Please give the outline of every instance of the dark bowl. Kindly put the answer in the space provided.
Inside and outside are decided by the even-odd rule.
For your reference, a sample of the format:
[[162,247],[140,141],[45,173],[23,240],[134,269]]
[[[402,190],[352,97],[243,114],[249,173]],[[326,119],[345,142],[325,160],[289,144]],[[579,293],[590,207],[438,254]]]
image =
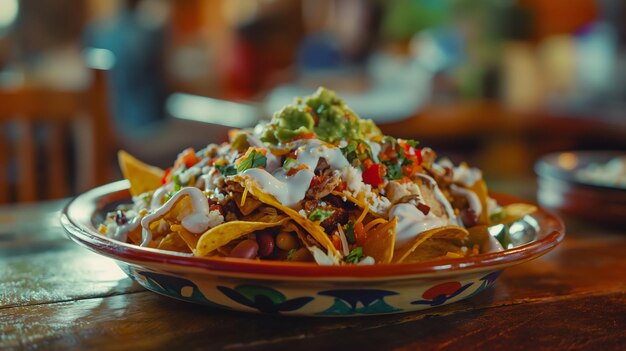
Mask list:
[[614,225],[626,223],[626,189],[586,182],[576,177],[577,172],[593,163],[603,164],[618,156],[626,154],[624,151],[570,151],[550,154],[543,157],[535,164],[535,170],[538,176],[538,192],[537,196],[540,204],[545,207],[587,219],[595,222]]

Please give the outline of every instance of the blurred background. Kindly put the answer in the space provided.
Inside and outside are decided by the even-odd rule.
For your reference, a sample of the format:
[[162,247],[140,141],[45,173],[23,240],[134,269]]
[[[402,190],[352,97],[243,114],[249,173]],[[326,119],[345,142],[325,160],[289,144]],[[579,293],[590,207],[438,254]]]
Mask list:
[[456,161],[466,160],[482,169],[497,190],[516,193],[515,185],[534,180],[533,165],[538,156],[554,151],[576,149],[626,149],[626,1],[620,0],[267,0],[0,0],[0,203],[40,200],[68,196],[120,177],[115,161],[115,152],[122,147],[146,162],[166,167],[182,149],[226,140],[227,130],[251,126],[297,96],[311,94],[320,84],[336,91],[362,117],[374,119],[388,135],[415,139]]

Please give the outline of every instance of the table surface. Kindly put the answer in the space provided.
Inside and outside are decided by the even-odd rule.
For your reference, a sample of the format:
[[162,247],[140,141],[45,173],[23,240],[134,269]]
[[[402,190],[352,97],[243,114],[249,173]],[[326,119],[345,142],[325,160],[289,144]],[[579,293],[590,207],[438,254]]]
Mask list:
[[[559,247],[539,259],[506,269],[494,287],[465,301],[420,312],[384,316],[334,319],[281,317],[247,314],[211,309],[164,297],[144,289],[125,276],[113,261],[86,250],[67,239],[57,219],[65,201],[0,207],[0,349],[171,349],[184,344],[190,349],[300,350],[339,349],[521,349],[584,349],[623,350],[626,343],[626,230],[605,228],[566,217],[567,236]],[[496,182],[495,188],[533,197],[528,187]]]

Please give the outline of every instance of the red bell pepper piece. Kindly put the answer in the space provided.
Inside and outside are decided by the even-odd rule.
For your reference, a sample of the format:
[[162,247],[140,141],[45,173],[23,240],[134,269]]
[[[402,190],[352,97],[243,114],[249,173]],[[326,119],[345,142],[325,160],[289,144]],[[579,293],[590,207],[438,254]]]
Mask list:
[[376,187],[383,182],[383,178],[385,171],[382,164],[374,164],[367,168],[366,168],[362,175],[364,183],[369,184]]

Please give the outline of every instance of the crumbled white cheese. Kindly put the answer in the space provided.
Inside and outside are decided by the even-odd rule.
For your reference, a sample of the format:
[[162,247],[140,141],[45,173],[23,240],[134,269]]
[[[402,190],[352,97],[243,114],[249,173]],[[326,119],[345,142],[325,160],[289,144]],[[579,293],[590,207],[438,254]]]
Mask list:
[[320,265],[339,265],[340,259],[330,253],[326,253],[316,246],[309,246],[308,249],[312,254],[314,258],[315,261]]
[[348,166],[341,169],[341,177],[346,183],[347,188],[352,192],[355,193],[359,193],[364,184],[362,180],[362,175],[360,170],[352,166]]
[[375,264],[375,260],[374,258],[370,256],[366,256],[359,262],[357,263],[360,265],[371,265]]
[[454,167],[453,172],[453,182],[462,184],[468,187],[472,186],[478,181],[482,179],[482,172],[476,168],[470,167],[465,163],[461,163],[458,167]]
[[210,228],[212,228],[224,223],[224,218],[222,214],[217,210],[211,210],[208,215],[208,224]]

